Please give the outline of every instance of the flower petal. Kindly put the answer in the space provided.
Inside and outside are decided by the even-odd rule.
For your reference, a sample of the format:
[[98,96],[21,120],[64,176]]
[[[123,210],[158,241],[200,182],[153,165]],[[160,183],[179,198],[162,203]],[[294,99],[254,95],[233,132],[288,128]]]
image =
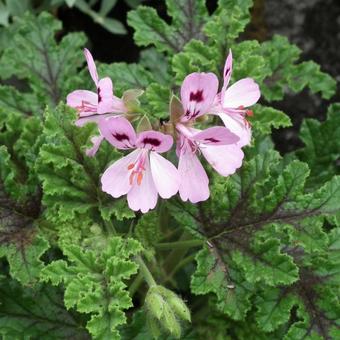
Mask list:
[[128,170],[128,166],[136,161],[141,151],[139,150],[135,150],[123,158],[118,160],[109,167],[104,173],[101,178],[102,190],[107,193],[116,198],[121,196],[129,192],[132,188],[129,179],[130,175],[130,171]]
[[156,131],[151,130],[149,131],[145,131],[138,134],[138,137],[136,143],[137,147],[144,148],[161,153],[168,151],[171,147],[173,143],[173,141],[172,136]]
[[94,157],[98,150],[100,145],[104,138],[102,135],[98,135],[100,136],[95,136],[91,138],[91,143],[92,141],[93,145],[91,148],[86,149],[86,155],[90,157]]
[[150,165],[149,161],[147,156],[146,160],[144,176],[139,186],[136,182],[135,182],[130,190],[127,195],[128,204],[131,209],[135,211],[141,210],[142,213],[145,213],[151,209],[155,208],[157,203],[158,195],[153,179],[151,172]]
[[253,79],[249,78],[245,78],[238,81],[228,88],[225,93],[222,99],[222,104],[223,108],[239,108],[240,106],[244,107],[248,107],[254,104],[259,100],[260,96],[260,90],[258,85]]
[[180,182],[177,168],[169,161],[155,152],[151,151],[150,154],[150,162],[152,175],[155,186],[159,194],[163,198],[169,198],[174,195],[178,192]]
[[67,95],[67,99],[66,101],[68,106],[77,109],[82,116],[91,115],[95,112],[89,112],[85,111],[86,107],[92,107],[95,111],[96,113],[97,101],[97,94],[94,92],[86,90],[75,90]]
[[249,124],[248,125],[246,121],[242,114],[234,113],[222,112],[218,113],[218,114],[227,128],[240,138],[240,139],[237,143],[238,146],[242,147],[246,145],[249,145],[251,140],[251,128]]
[[98,113],[105,113],[112,112],[113,106],[113,87],[111,79],[107,77],[104,78],[99,80],[97,89],[98,97]]
[[112,117],[118,117],[121,115],[117,115],[113,113],[103,114],[98,114],[94,113],[92,116],[88,116],[78,119],[75,123],[76,126],[83,126],[87,123],[92,122],[99,124],[99,121],[104,119],[104,120],[109,118]]
[[243,152],[239,146],[235,145],[210,146],[207,145],[205,146],[201,146],[200,149],[205,158],[218,173],[223,176],[228,176],[232,174],[242,165],[242,161],[244,156]]
[[133,148],[136,143],[136,135],[133,127],[129,121],[123,117],[120,116],[116,117],[111,117],[107,119],[103,119],[99,120],[98,125],[101,132],[104,137],[108,142],[114,146],[119,149],[126,149]]
[[195,134],[192,138],[193,140],[209,145],[224,145],[237,143],[239,141],[239,137],[226,128],[224,127],[216,126],[214,127],[208,128],[200,132]]
[[189,150],[185,150],[184,152],[182,151],[179,158],[179,163],[178,168],[180,180],[179,193],[182,200],[185,201],[189,200],[190,202],[195,203],[207,200],[210,194],[209,189],[209,180],[204,168],[195,154]]
[[189,75],[185,78],[181,87],[181,99],[183,106],[185,112],[183,118],[182,116],[182,121],[187,121],[195,118],[204,114],[208,111],[212,104],[217,93],[218,87],[218,80],[215,74],[211,73],[197,73],[197,72]]
[[222,90],[222,96],[223,96],[227,88],[231,77],[232,71],[232,62],[233,58],[232,57],[232,53],[230,49],[225,63],[223,76],[224,78],[224,82]]
[[84,54],[87,61],[88,68],[91,76],[93,80],[97,87],[98,81],[98,76],[95,63],[94,62],[92,55],[89,50],[85,48],[84,50]]

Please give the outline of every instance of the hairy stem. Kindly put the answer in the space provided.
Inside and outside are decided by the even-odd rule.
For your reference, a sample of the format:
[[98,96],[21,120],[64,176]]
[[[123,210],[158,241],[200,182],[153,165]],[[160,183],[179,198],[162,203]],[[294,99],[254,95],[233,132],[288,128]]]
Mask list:
[[140,272],[144,279],[146,281],[149,286],[149,287],[156,286],[157,284],[148,268],[140,255],[139,255],[135,257],[135,261],[138,263]]

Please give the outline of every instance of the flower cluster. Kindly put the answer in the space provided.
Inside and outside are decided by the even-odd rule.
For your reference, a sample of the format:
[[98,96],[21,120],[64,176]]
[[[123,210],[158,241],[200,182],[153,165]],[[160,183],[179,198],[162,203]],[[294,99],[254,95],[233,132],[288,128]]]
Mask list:
[[[67,104],[77,110],[78,114],[77,126],[82,126],[88,122],[94,122],[98,124],[99,135],[92,138],[93,146],[85,152],[90,156],[94,156],[104,138],[114,147],[121,150],[130,150],[131,152],[108,167],[101,178],[102,190],[116,198],[126,194],[129,206],[133,210],[139,210],[144,213],[156,207],[158,195],[165,199],[174,196],[178,191],[182,200],[195,203],[209,199],[209,179],[198,157],[201,154],[213,168],[222,176],[230,176],[241,166],[244,154],[241,148],[251,142],[251,127],[246,118],[254,113],[248,108],[257,102],[260,96],[259,86],[250,78],[242,79],[229,86],[232,70],[232,54],[229,52],[224,69],[222,90],[218,92],[219,83],[216,75],[212,73],[192,73],[185,78],[181,87],[179,100],[175,95],[171,98],[169,121],[163,125],[159,131],[154,131],[150,125],[137,133],[130,121],[132,116],[129,107],[129,102],[134,101],[143,92],[138,90],[129,90],[122,99],[114,96],[111,78],[99,79],[91,53],[86,48],[84,51],[90,74],[98,91],[77,90],[67,95]],[[202,117],[209,114],[219,116],[225,126],[214,126],[201,130],[194,126],[196,122],[202,121]],[[168,160],[160,155],[171,150],[173,143],[173,137],[176,141],[176,153],[179,159],[177,168]]]

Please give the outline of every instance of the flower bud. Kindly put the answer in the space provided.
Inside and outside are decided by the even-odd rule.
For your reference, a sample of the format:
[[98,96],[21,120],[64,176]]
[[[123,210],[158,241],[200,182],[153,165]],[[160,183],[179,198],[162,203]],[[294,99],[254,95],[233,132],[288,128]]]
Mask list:
[[190,311],[182,299],[177,296],[172,296],[168,301],[169,304],[173,309],[176,315],[180,318],[187,321],[191,322],[191,318]]
[[159,293],[157,290],[157,287],[153,287],[151,288],[150,288],[146,296],[145,300],[145,304],[147,308],[150,312],[152,316],[159,320],[161,319],[163,312],[165,304],[165,302],[163,298]]
[[161,335],[161,330],[159,322],[153,317],[152,316],[148,314],[147,317],[147,325],[150,332],[154,339],[158,339]]
[[174,314],[169,305],[165,304],[167,305],[164,305],[162,321],[164,322],[165,329],[166,328],[174,337],[179,338],[180,338],[181,333],[181,329],[180,324],[177,320]]

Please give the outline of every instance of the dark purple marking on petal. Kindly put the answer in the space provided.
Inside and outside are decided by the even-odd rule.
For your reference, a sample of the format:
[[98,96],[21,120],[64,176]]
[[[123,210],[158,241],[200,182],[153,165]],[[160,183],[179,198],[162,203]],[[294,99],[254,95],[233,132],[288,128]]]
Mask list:
[[195,92],[190,92],[190,96],[189,99],[190,101],[201,102],[204,100],[203,95],[203,90],[197,90],[197,92],[193,93]]
[[147,138],[144,138],[142,142],[144,145],[149,144],[155,147],[158,147],[161,143],[161,141],[155,138],[145,137]]
[[212,137],[208,138],[206,138],[203,140],[208,141],[213,143],[217,143],[221,141],[219,140],[218,140]]
[[117,139],[120,143],[121,142],[125,140],[129,140],[129,138],[126,134],[122,133],[116,133],[112,135],[114,136],[113,137]]
[[230,67],[227,67],[225,74],[225,78],[230,72]]
[[101,90],[99,86],[97,89],[98,98],[98,102],[99,104],[102,100],[101,93],[100,95]]

